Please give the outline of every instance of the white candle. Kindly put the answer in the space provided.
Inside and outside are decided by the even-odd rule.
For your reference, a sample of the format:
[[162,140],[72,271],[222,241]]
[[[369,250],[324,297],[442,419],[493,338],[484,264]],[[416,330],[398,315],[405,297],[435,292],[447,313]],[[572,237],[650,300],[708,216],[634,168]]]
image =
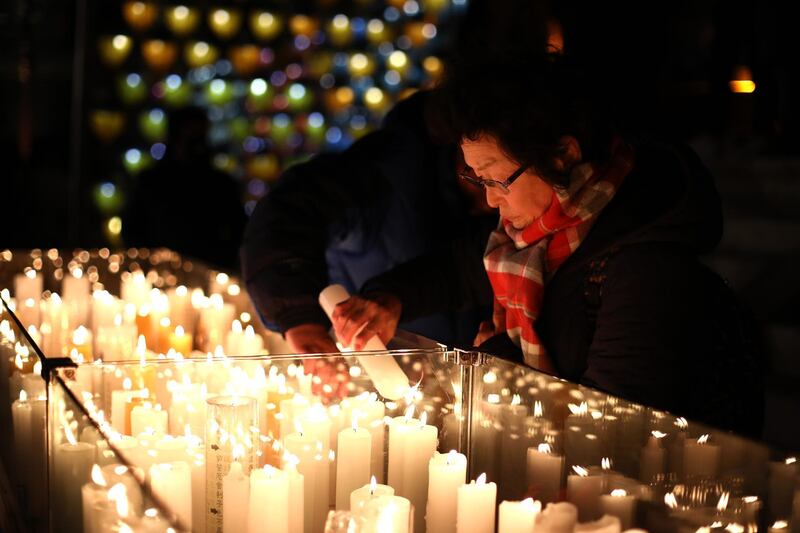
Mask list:
[[266,464],[263,469],[254,469],[250,478],[250,500],[247,527],[248,533],[257,533],[265,530],[276,533],[289,533],[289,480],[286,473]]
[[193,326],[191,302],[187,287],[183,285],[167,290],[167,295],[169,303],[170,315],[170,319],[172,324],[181,326],[186,329],[192,329]]
[[54,516],[58,516],[59,524],[65,531],[80,531],[83,524],[82,512],[81,491],[82,486],[89,481],[91,468],[96,448],[90,444],[82,442],[76,442],[71,434],[65,431],[68,435],[68,442],[57,445],[54,458],[54,494],[59,494],[52,503]]
[[95,464],[92,469],[91,477],[91,481],[83,485],[81,492],[82,496],[83,528],[84,533],[102,533],[101,525],[98,519],[103,510],[109,506],[108,493],[108,484],[99,466]]
[[[357,356],[359,363],[366,371],[379,393],[384,397],[391,400],[396,400],[403,397],[409,389],[408,378],[392,356]],[[349,298],[349,293],[342,285],[330,285],[319,294],[319,303],[330,319],[336,305]],[[364,351],[386,351],[385,347],[377,335],[367,342]]]
[[29,471],[31,464],[31,422],[32,406],[25,391],[21,390],[19,393],[19,399],[14,401],[12,405],[12,419],[14,434],[15,455],[18,461],[17,466],[24,485],[30,490],[31,480]]
[[541,513],[537,515],[535,522],[535,531],[545,533],[572,533],[576,525],[577,521],[578,510],[573,504],[566,502],[560,502],[558,503],[549,503]]
[[14,295],[16,300],[20,302],[30,298],[38,302],[41,297],[43,290],[43,277],[37,273],[37,271],[29,267],[25,269],[23,274],[14,275]]
[[413,523],[410,515],[411,509],[411,504],[408,499],[397,496],[384,495],[373,498],[367,502],[362,515],[366,518],[365,531],[370,531],[398,533],[409,533],[413,528]]
[[167,433],[167,412],[160,409],[160,405],[155,407],[147,401],[144,404],[133,407],[131,414],[131,434],[135,436],[142,433],[153,432],[157,434],[163,434]]
[[235,460],[231,465],[230,472],[223,478],[223,533],[238,533],[245,532],[247,527],[248,521],[250,490],[250,480],[243,472],[241,464]]
[[426,520],[427,530],[432,532],[451,533],[456,532],[456,526],[458,495],[458,489],[466,483],[467,460],[465,455],[456,452],[453,450],[446,454],[435,453],[429,462],[429,481]]
[[486,474],[481,474],[477,479],[458,488],[457,497],[457,512],[456,529],[458,533],[493,533],[494,529],[497,486],[494,482],[486,483]]
[[350,496],[350,509],[351,513],[356,514],[360,513],[366,506],[370,500],[381,496],[391,496],[395,495],[395,490],[390,486],[377,483],[374,475],[369,483],[353,491]]
[[719,472],[720,454],[720,450],[719,446],[708,442],[709,435],[705,434],[695,441],[687,441],[684,450],[684,475],[706,478],[716,478]]
[[784,520],[776,520],[768,529],[768,533],[787,533],[789,530],[789,523]]
[[573,466],[574,475],[569,475],[567,479],[567,500],[577,506],[579,514],[579,521],[586,522],[598,519],[600,516],[600,497],[603,491],[603,477],[596,475],[589,475],[587,470],[579,466]]
[[[304,476],[304,498],[303,496],[304,532],[320,531],[324,524],[329,505],[329,500],[327,492],[329,488],[329,467],[327,461],[323,462],[321,454],[317,449],[317,442],[312,437],[301,432],[289,434],[284,439],[284,447],[285,453],[283,459],[284,466],[289,460],[296,462],[298,472]],[[324,485],[325,492],[323,500],[320,496],[317,485]]]
[[768,495],[767,499],[770,520],[777,520],[791,517],[794,492],[795,488],[795,480],[797,473],[797,463],[795,457],[790,457],[783,461],[777,462],[773,461],[769,463]]
[[664,473],[665,463],[665,451],[661,446],[660,441],[667,434],[657,431],[653,431],[647,443],[642,449],[640,454],[639,471],[639,478],[643,483],[650,484],[654,482]]
[[601,507],[604,513],[620,518],[622,530],[629,529],[633,523],[636,501],[635,497],[627,494],[625,490],[617,489],[606,495],[601,496]]
[[563,456],[551,453],[550,446],[546,444],[539,444],[537,448],[528,448],[527,459],[527,477],[529,486],[534,487],[538,498],[542,501],[547,503],[556,501],[561,487],[561,482],[564,466],[564,460]]
[[498,533],[533,533],[536,516],[541,512],[541,502],[535,501],[531,498],[529,498],[519,502],[511,501],[505,501],[500,504],[499,509],[499,514]]
[[338,433],[336,481],[336,509],[348,509],[350,505],[350,497],[352,492],[369,481],[371,460],[371,436],[369,431],[358,427],[354,419],[353,427],[342,430]]
[[64,276],[62,283],[62,297],[68,309],[69,315],[69,324],[74,325],[88,323],[90,307],[90,283],[88,277],[84,276],[83,272],[80,268],[76,268],[68,275]]
[[296,461],[293,457],[284,467],[284,471],[287,472],[289,483],[289,533],[303,533],[304,529],[304,476],[298,472]]
[[175,513],[181,526],[187,530],[192,530],[192,500],[191,471],[189,465],[183,461],[155,464],[150,467],[150,482],[152,491],[166,506],[170,510]]

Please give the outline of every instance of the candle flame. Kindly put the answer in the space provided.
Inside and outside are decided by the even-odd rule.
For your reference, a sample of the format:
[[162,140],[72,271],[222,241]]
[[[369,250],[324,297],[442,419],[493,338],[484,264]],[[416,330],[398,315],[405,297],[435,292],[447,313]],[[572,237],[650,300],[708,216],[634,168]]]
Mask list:
[[254,338],[255,337],[255,333],[254,329],[252,325],[247,325],[244,330],[244,334],[245,338],[250,339]]
[[121,476],[122,475],[126,474],[128,471],[128,467],[123,465],[119,465],[114,468],[114,473]]
[[603,470],[610,470],[612,466],[612,462],[610,458],[606,457],[603,457],[601,461],[601,466]]
[[709,434],[703,434],[697,439],[697,443],[700,444],[705,444],[707,443],[709,438]]
[[486,484],[486,480],[487,478],[486,473],[481,473],[475,481],[476,486],[477,485],[484,485]]
[[578,475],[582,477],[584,477],[588,476],[588,470],[582,467],[577,465],[572,465],[572,470]]
[[547,443],[540,443],[537,448],[537,449],[539,453],[550,454],[551,452],[551,448],[549,444]]
[[178,325],[175,329],[175,336],[179,337],[183,337],[185,335],[185,331],[183,327],[184,326]]
[[70,427],[69,423],[63,424],[63,428],[65,437],[68,443],[72,445],[76,445],[77,441],[71,428]]
[[168,328],[171,324],[169,317],[164,316],[166,317],[162,317],[159,321],[159,325],[163,328]]
[[144,366],[146,363],[146,340],[144,335],[139,335],[137,340],[136,353],[139,357],[140,361],[140,365]]
[[512,398],[511,403],[512,406],[521,404],[521,398],[519,394],[514,394]]
[[789,457],[785,459],[785,464],[789,465],[792,464],[796,463],[797,459],[794,457]]
[[758,501],[758,496],[747,496],[742,498],[744,503],[749,504],[754,503]]
[[234,444],[232,455],[233,453],[233,458],[236,462],[237,461],[245,455],[245,451],[244,447],[240,444],[236,444],[235,446]]
[[784,520],[777,520],[779,521],[775,521],[771,527],[771,529],[784,529],[788,528],[788,522]]
[[427,422],[427,418],[428,416],[426,411],[423,411],[422,415],[420,417],[420,428],[426,427],[425,426]]
[[651,432],[652,436],[656,438],[657,439],[661,439],[668,435],[667,434],[657,430],[655,430]]
[[28,397],[27,392],[23,389],[21,389],[19,395],[19,401],[22,402],[26,402]]
[[539,418],[543,416],[543,410],[541,401],[537,400],[534,403],[534,417]]
[[528,497],[520,502],[522,507],[523,507],[530,512],[537,514],[541,513],[542,504],[540,500],[535,500],[531,497]]
[[727,492],[723,492],[719,499],[716,507],[718,511],[722,512],[723,511],[727,508],[730,494],[726,491]]
[[377,484],[376,477],[372,474],[370,481],[370,487],[369,489],[371,497],[375,492],[377,488]]
[[568,404],[568,408],[573,415],[583,415],[588,414],[588,404],[585,400],[578,405],[572,404],[573,403]]
[[35,270],[29,268],[29,267],[25,269],[25,274],[28,279],[35,279],[37,275]]
[[331,449],[330,451],[329,449],[328,458],[330,462],[336,461],[335,460],[335,451]]
[[76,279],[80,279],[83,277],[83,273],[82,269],[78,268],[74,268],[71,273]]
[[353,431],[357,431],[359,426],[358,425],[358,417],[356,413],[357,412],[353,412],[351,422],[351,426]]
[[415,407],[412,403],[412,405],[409,405],[405,412],[404,416],[406,420],[406,421],[410,421],[413,418]]
[[616,489],[612,490],[611,495],[613,497],[623,497],[627,496],[627,492],[623,489]]
[[241,322],[237,319],[235,320],[234,320],[231,327],[231,331],[234,333],[242,333],[242,326]]
[[23,361],[20,353],[17,353],[15,357],[15,366],[20,370],[24,368],[24,363]]
[[301,435],[302,437],[303,433],[303,430],[302,425],[299,419],[300,418],[295,418],[294,421],[295,431]]
[[118,515],[123,518],[127,517],[129,509],[127,495],[125,486],[121,483],[117,483],[108,490],[108,500],[115,502]]
[[42,370],[42,365],[40,361],[37,361],[34,365],[33,369],[33,373],[37,375],[40,375]]
[[678,507],[678,505],[677,500],[673,492],[669,492],[664,495],[664,502],[666,506],[672,509],[674,509]]
[[447,455],[446,464],[449,466],[455,464],[457,460],[458,455],[457,451],[453,449],[449,451]]
[[123,522],[118,522],[119,533],[133,533],[133,531],[130,526]]
[[683,417],[679,417],[675,420],[675,424],[679,429],[683,430],[687,428],[688,426],[688,421]]
[[132,382],[130,378],[126,377],[123,381],[123,389],[127,391],[131,390],[132,388]]
[[102,470],[98,464],[94,464],[91,471],[91,478],[94,483],[100,486],[105,487],[108,485],[102,473]]

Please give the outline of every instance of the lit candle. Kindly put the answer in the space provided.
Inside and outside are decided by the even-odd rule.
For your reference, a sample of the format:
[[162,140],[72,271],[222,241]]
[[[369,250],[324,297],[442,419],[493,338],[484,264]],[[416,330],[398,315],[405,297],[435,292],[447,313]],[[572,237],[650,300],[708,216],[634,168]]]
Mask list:
[[14,401],[12,405],[12,419],[14,434],[14,441],[16,456],[18,463],[18,471],[23,477],[24,485],[30,488],[31,482],[29,470],[31,466],[31,424],[32,406],[25,390],[20,390],[19,395],[19,399]]
[[108,493],[108,485],[106,480],[99,465],[95,464],[92,468],[91,475],[91,481],[83,485],[81,492],[82,496],[83,528],[84,533],[102,533],[99,521],[98,516],[103,510],[109,506]]
[[69,342],[67,346],[67,353],[75,360],[74,354],[80,354],[83,358],[84,362],[89,362],[93,361],[93,338],[92,333],[82,325],[73,331]]
[[384,495],[373,498],[367,502],[362,515],[366,517],[365,524],[365,531],[373,531],[399,533],[408,533],[413,530],[413,523],[410,515],[411,509],[411,504],[408,499],[397,496]]
[[639,470],[640,474],[639,479],[644,483],[649,484],[654,482],[664,473],[665,461],[665,451],[660,444],[660,440],[667,434],[659,431],[653,431],[647,443],[642,449],[640,455]]
[[82,486],[90,480],[90,473],[95,453],[95,447],[88,443],[76,441],[72,431],[64,425],[64,432],[67,441],[57,445],[53,459],[54,469],[54,494],[59,494],[52,503],[54,515],[58,517],[59,525],[66,531],[81,531],[83,524],[81,494]]
[[776,520],[790,517],[792,513],[793,500],[795,489],[795,480],[797,473],[797,462],[795,457],[789,457],[783,461],[777,462],[772,460],[769,464],[769,474],[767,490],[768,497],[766,498],[770,519]]
[[167,290],[167,295],[169,303],[170,315],[170,319],[173,324],[181,326],[186,329],[191,329],[193,323],[191,302],[187,287],[183,285]]
[[629,529],[633,523],[636,501],[635,497],[627,494],[625,490],[619,489],[615,489],[608,495],[601,496],[601,507],[604,513],[618,517],[620,521],[623,530]]
[[536,516],[541,512],[541,502],[534,501],[531,497],[519,502],[511,501],[503,501],[499,507],[499,514],[498,533],[533,533]]
[[304,528],[306,532],[319,531],[323,528],[329,507],[329,482],[330,470],[327,456],[323,455],[321,443],[310,435],[305,433],[302,425],[297,421],[297,432],[288,435],[283,439],[285,453],[283,459],[284,465],[290,460],[296,462],[298,472],[303,475],[304,481]]
[[238,533],[246,531],[248,520],[250,489],[250,479],[244,474],[241,464],[235,460],[231,465],[230,472],[223,478],[223,533]]
[[704,434],[695,441],[687,441],[685,445],[684,452],[683,470],[685,476],[691,476],[709,478],[715,478],[719,472],[720,452],[719,446],[708,442],[709,434]]
[[155,464],[149,469],[150,479],[150,485],[153,492],[170,510],[174,512],[182,528],[186,530],[192,530],[192,505],[191,472],[189,465],[183,461]]
[[303,533],[304,529],[304,477],[297,469],[297,458],[291,457],[286,463],[284,470],[287,473],[289,481],[289,533]]
[[598,475],[589,475],[588,471],[584,468],[579,466],[573,466],[574,475],[567,476],[567,500],[575,505],[578,509],[580,522],[586,522],[600,518],[600,497],[603,491],[603,478]]
[[265,529],[277,533],[289,533],[289,480],[286,473],[266,464],[263,469],[256,469],[251,472],[250,481],[251,481],[247,532],[256,533]]
[[784,520],[776,520],[768,529],[768,533],[787,533],[789,530],[789,523]]
[[553,502],[557,500],[560,489],[564,466],[564,460],[563,456],[552,453],[548,443],[539,444],[537,448],[528,448],[527,459],[527,468],[528,484],[535,488],[537,496],[543,502]]
[[83,270],[79,268],[74,268],[69,275],[64,276],[62,283],[62,289],[63,301],[67,304],[69,315],[69,323],[72,325],[88,323],[88,318],[90,307],[90,282],[88,277],[84,276]]
[[37,273],[37,271],[27,266],[23,273],[14,276],[14,294],[15,298],[19,303],[28,299],[33,299],[38,303],[43,291],[43,277]]
[[141,405],[137,405],[131,409],[131,434],[135,436],[147,432],[154,432],[157,434],[163,434],[167,433],[167,412],[162,410],[160,405],[153,406],[150,402],[145,402]]
[[458,488],[457,497],[457,512],[456,529],[458,533],[493,533],[494,529],[495,517],[496,496],[497,488],[495,483],[486,483],[486,474],[481,474],[477,479]]
[[452,450],[446,454],[435,453],[429,462],[429,481],[426,520],[427,530],[445,533],[454,533],[456,529],[458,494],[458,489],[466,483],[466,477],[467,461],[466,456]]
[[363,428],[359,428],[355,417],[351,428],[344,429],[338,433],[336,483],[336,509],[349,509],[351,493],[359,487],[367,483],[370,477],[371,453],[372,444],[370,432]]
[[234,320],[232,324],[231,329],[226,335],[225,342],[225,352],[229,355],[245,355],[246,353],[241,351],[241,344],[243,337],[243,330],[241,322],[238,320]]
[[350,511],[355,514],[360,513],[366,506],[370,500],[381,496],[394,496],[395,490],[390,486],[377,483],[373,475],[369,483],[353,491],[350,496]]

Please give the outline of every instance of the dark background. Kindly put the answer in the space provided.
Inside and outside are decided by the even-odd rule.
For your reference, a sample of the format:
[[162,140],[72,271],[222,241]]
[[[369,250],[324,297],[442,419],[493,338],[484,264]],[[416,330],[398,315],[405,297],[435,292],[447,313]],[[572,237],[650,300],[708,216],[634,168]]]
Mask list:
[[[640,99],[638,110],[665,135],[690,143],[713,172],[722,195],[726,217],[723,243],[706,260],[727,278],[760,319],[770,346],[766,439],[778,445],[800,450],[800,426],[797,414],[800,403],[800,314],[798,308],[797,260],[800,256],[800,131],[798,39],[795,21],[778,2],[734,2],[703,0],[691,2],[656,2],[605,25],[593,13],[588,20],[599,38],[616,50],[625,69],[651,81],[651,92],[631,96]],[[101,228],[102,218],[92,203],[90,188],[97,180],[88,170],[102,154],[86,130],[84,110],[89,89],[80,83],[94,79],[86,66],[86,50],[94,46],[98,22],[92,18],[97,2],[6,0],[0,4],[0,198],[2,202],[0,247],[91,247],[108,245]],[[749,66],[757,88],[753,94],[733,94],[727,86],[737,65]],[[81,5],[87,9],[86,16],[78,16]]]

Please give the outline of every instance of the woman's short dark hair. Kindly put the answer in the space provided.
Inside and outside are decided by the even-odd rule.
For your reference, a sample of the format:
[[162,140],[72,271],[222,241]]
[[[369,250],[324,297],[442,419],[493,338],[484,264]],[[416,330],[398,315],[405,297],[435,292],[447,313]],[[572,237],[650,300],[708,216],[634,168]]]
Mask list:
[[580,144],[583,160],[604,161],[608,159],[614,129],[608,108],[603,105],[603,79],[592,79],[567,57],[550,53],[530,53],[488,58],[453,57],[444,80],[431,97],[428,113],[429,126],[441,141],[457,143],[464,139],[474,140],[483,135],[492,135],[509,158],[521,164],[531,165],[552,186],[567,187],[569,173],[556,171],[555,160],[564,151],[560,140],[565,134],[575,137]]

